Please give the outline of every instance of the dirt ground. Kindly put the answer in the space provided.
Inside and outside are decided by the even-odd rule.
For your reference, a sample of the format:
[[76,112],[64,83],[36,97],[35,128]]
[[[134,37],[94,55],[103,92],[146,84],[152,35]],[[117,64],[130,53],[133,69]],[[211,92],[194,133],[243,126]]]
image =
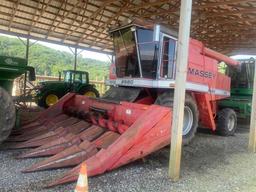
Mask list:
[[[154,192],[158,191],[163,192],[231,192],[236,192],[240,191],[247,192],[256,192],[256,154],[247,152],[248,138],[248,127],[240,126],[235,136],[231,137],[223,137],[215,135],[211,133],[198,133],[190,145],[183,148],[181,172],[181,179],[174,183],[169,180],[167,172],[168,168],[169,148],[165,148],[147,157],[144,161],[140,160],[118,169],[100,176],[89,178],[89,188],[91,192]],[[1,159],[0,170],[1,174],[0,181],[0,192],[25,191],[38,191],[42,192],[73,191],[76,184],[63,185],[50,189],[43,188],[47,183],[60,176],[69,169],[62,169],[32,173],[22,174],[20,171],[32,164],[43,159],[36,159],[16,160],[15,157],[22,152],[19,150],[5,150],[7,144],[3,144],[0,149],[0,161]]]

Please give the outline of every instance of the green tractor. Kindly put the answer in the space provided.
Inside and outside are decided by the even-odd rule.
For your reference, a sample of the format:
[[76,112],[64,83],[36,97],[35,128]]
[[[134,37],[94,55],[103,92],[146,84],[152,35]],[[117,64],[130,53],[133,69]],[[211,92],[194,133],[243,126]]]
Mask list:
[[0,56],[0,143],[4,141],[9,135],[16,122],[16,111],[12,96],[11,95],[13,84],[14,79],[29,71],[29,80],[33,81],[34,79],[35,81],[35,72],[33,67],[27,66],[27,60],[22,58],[11,57],[5,56]]
[[246,120],[250,119],[252,101],[253,87],[254,75],[255,63],[255,59],[253,58],[249,58],[251,59],[247,59],[239,60],[240,64],[238,68],[227,68],[225,73],[229,73],[231,77],[231,97],[228,98],[219,102],[219,107],[222,108],[226,108],[226,107],[234,109],[237,113],[238,118]]
[[59,76],[59,81],[47,81],[39,83],[39,84],[36,90],[36,94],[35,99],[38,106],[42,107],[47,108],[53,105],[58,102],[59,99],[69,92],[74,92],[83,95],[91,97],[99,97],[99,93],[95,87],[95,85],[89,83],[89,73],[84,71],[66,70],[67,71],[63,71],[64,75],[64,81],[61,80],[61,73]]

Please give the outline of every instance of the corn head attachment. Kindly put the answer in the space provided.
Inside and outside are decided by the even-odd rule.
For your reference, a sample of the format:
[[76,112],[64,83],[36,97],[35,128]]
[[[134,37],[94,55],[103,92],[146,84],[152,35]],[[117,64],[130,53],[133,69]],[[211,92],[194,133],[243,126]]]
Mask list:
[[[87,163],[89,176],[101,174],[143,157],[169,144],[170,136],[170,123],[171,113],[170,108],[163,107],[156,105],[148,105],[125,102],[116,103],[104,101],[99,99],[94,99],[70,93],[63,97],[60,102],[43,112],[38,123],[34,122],[27,125],[22,128],[23,133],[21,134],[24,138],[27,133],[33,133],[33,137],[23,142],[13,145],[17,148],[21,148],[40,146],[17,157],[20,158],[26,158],[33,157],[50,156],[50,157],[22,171],[25,172],[30,172],[48,169],[77,166],[66,174],[63,178],[52,183],[49,186],[75,181],[79,173],[79,166],[84,160]],[[48,130],[44,128],[42,132],[41,127],[48,127]],[[67,119],[72,121],[72,123],[68,123]]]

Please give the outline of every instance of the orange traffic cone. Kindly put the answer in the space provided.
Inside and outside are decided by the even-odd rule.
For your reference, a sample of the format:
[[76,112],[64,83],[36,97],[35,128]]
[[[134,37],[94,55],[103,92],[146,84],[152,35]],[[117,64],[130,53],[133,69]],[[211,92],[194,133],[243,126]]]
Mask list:
[[81,164],[81,167],[77,183],[76,187],[74,192],[88,192],[88,184],[87,171],[86,164],[85,162]]

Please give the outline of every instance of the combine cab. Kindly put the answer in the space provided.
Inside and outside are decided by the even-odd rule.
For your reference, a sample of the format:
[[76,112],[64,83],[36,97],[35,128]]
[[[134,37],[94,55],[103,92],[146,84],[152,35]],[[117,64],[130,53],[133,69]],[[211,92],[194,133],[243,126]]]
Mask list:
[[[23,126],[20,130],[15,132],[9,140],[17,142],[10,148],[19,148],[38,147],[23,154],[18,158],[25,158],[47,156],[51,157],[24,170],[26,172],[71,166],[76,166],[62,178],[53,182],[49,186],[70,182],[77,179],[81,161],[86,161],[89,176],[101,174],[143,157],[170,144],[173,97],[175,82],[177,38],[175,33],[165,27],[138,20],[135,20],[129,24],[110,30],[110,34],[113,38],[115,51],[115,65],[111,66],[110,78],[106,83],[112,86],[102,98],[91,98],[71,93],[66,95],[56,104],[46,110],[37,120]],[[207,48],[198,40],[190,39],[188,73],[186,87],[187,91],[186,96],[184,112],[183,140],[184,144],[188,144],[196,132],[198,125],[214,131],[218,130],[222,135],[233,135],[236,128],[236,114],[231,108],[224,108],[219,112],[216,102],[230,96],[230,78],[218,71],[218,63],[223,61],[230,65],[236,66],[237,62],[221,54]]]
[[245,119],[250,120],[252,101],[253,89],[253,85],[255,66],[255,59],[253,58],[249,58],[251,59],[247,59],[239,60],[239,65],[236,67],[231,67],[229,66],[225,68],[225,72],[229,75],[231,76],[231,97],[225,99],[220,101],[217,105],[221,108],[231,108],[235,110],[239,119]]

